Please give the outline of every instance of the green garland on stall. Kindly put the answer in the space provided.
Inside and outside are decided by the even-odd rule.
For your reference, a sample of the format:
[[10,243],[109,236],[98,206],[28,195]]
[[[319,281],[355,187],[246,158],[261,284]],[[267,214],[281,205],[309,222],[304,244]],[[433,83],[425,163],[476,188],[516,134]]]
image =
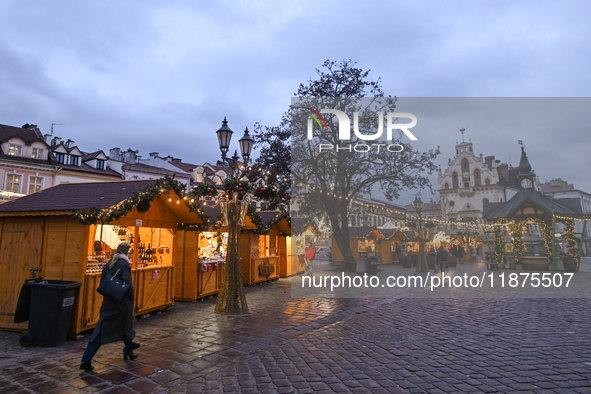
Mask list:
[[563,219],[562,220],[566,227],[563,233],[566,242],[567,250],[567,255],[573,257],[574,261],[578,264],[578,250],[577,243],[574,231],[575,227],[574,219]]
[[[247,213],[251,218],[251,222],[255,225],[256,229],[242,229],[241,232],[246,233],[261,235],[265,235],[269,233],[274,226],[282,220],[285,219],[287,220],[290,227],[291,227],[291,218],[288,212],[284,210],[280,210],[278,214],[270,221],[266,225],[262,222],[262,218],[258,214],[253,206],[249,205]],[[291,236],[291,233],[280,233],[282,237]]]
[[96,224],[101,220],[105,223],[109,223],[114,220],[117,220],[131,212],[134,207],[140,212],[145,212],[149,210],[152,201],[160,195],[174,191],[178,198],[184,201],[190,211],[198,215],[203,222],[209,222],[208,216],[201,210],[198,202],[191,202],[187,199],[188,195],[185,194],[185,185],[174,179],[174,177],[167,176],[157,180],[147,188],[141,191],[133,193],[133,195],[114,207],[105,208],[91,207],[87,210],[75,210],[71,219],[78,219],[83,225]]
[[523,222],[514,223],[510,226],[511,236],[513,247],[514,253],[515,251],[516,258],[523,256],[525,252],[525,244],[523,238]]
[[546,221],[536,218],[530,218],[521,222],[523,223],[532,222],[540,226],[542,232],[547,253],[547,258],[548,264],[552,264],[553,248],[554,241],[552,231],[552,218],[544,220]]
[[227,194],[229,199],[233,199],[233,193],[238,193],[238,200],[242,200],[247,193],[250,192],[251,188],[250,183],[246,180],[238,180],[233,178],[229,178],[224,181],[223,185],[225,193],[223,194]]
[[503,249],[504,251],[503,245],[503,241],[502,236],[503,232],[502,227],[501,225],[496,225],[493,227],[494,231],[494,239],[495,249],[493,253],[494,253],[494,262],[500,265],[503,261],[503,254],[504,256]]
[[197,184],[199,185],[194,186],[191,192],[189,193],[192,198],[199,198],[204,196],[209,197],[216,197],[218,194],[218,190],[214,186],[202,184]]
[[279,199],[279,190],[276,185],[263,185],[255,188],[253,195],[256,198],[260,200],[270,201]]

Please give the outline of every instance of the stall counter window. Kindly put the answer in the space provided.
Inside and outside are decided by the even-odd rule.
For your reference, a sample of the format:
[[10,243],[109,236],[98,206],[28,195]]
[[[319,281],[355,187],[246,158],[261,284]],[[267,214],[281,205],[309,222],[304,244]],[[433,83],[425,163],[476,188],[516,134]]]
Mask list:
[[226,258],[228,235],[227,233],[215,232],[202,232],[199,237],[199,257],[198,257],[201,268],[204,272],[209,271],[213,265],[217,270],[217,265],[225,263]]
[[135,301],[134,312],[138,315],[173,304],[173,249],[175,236],[173,230],[168,228],[159,228],[106,225],[96,225],[89,233],[89,246],[82,298],[84,303],[82,319],[86,328],[92,328],[98,321],[102,297],[96,291],[99,285],[101,273],[105,264],[109,262],[119,244],[125,242],[133,245],[128,254],[128,258],[133,265],[132,274]]

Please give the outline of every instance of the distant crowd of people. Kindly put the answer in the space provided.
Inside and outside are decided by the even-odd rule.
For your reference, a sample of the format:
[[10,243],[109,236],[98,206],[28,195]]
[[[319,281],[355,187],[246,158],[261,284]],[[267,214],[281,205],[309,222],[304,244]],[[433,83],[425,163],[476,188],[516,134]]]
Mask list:
[[[452,246],[447,248],[442,245],[437,249],[432,245],[429,250],[429,253],[437,253],[436,262],[436,271],[443,271],[448,261],[450,255],[455,256],[459,264],[463,264],[465,254],[469,257],[465,260],[471,262],[476,250],[471,245],[466,249],[461,245],[452,244]],[[404,243],[395,242],[393,254],[394,254],[394,259],[400,261],[411,254],[412,257],[412,250]]]

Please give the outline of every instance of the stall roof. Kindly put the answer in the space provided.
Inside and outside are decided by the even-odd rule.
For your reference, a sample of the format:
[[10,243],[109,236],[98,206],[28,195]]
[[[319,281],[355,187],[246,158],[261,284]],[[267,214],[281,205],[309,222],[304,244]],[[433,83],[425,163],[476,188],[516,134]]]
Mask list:
[[382,235],[385,240],[405,241],[409,239],[407,235],[403,232],[397,229],[381,229],[379,228],[375,230]]
[[[260,217],[263,227],[258,230],[263,230],[267,229],[269,231],[273,228],[277,228],[283,233],[291,233],[291,226],[290,222],[289,217],[286,217],[287,213],[280,211],[257,211],[256,214]],[[245,226],[246,229],[249,226]]]
[[507,202],[489,203],[485,203],[483,207],[483,219],[493,219],[510,218],[525,202],[529,201],[549,214],[553,214],[576,215],[581,213],[558,201],[550,199],[541,193],[531,189],[522,189]]
[[312,218],[294,217],[296,218],[291,218],[292,235],[299,235],[303,233],[310,228],[310,231],[316,235],[319,235],[319,232],[315,222]]
[[60,184],[0,205],[0,213],[7,212],[57,211],[63,211],[84,210],[94,207],[103,209],[111,207],[130,197],[135,193],[145,189],[155,182],[155,180],[144,180],[140,181],[121,181],[105,182],[83,183],[68,183]]
[[353,237],[360,238],[367,238],[371,236],[375,228],[373,227],[363,226],[365,227],[349,227],[349,235],[352,239]]

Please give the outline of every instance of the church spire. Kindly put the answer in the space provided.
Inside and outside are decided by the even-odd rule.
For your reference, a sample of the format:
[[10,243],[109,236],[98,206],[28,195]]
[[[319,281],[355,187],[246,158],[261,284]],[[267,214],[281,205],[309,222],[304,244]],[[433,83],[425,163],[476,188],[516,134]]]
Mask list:
[[522,188],[526,188],[533,189],[534,185],[535,174],[533,173],[531,165],[529,161],[523,145],[520,140],[521,146],[521,157],[519,165],[519,172],[517,176],[518,179]]

